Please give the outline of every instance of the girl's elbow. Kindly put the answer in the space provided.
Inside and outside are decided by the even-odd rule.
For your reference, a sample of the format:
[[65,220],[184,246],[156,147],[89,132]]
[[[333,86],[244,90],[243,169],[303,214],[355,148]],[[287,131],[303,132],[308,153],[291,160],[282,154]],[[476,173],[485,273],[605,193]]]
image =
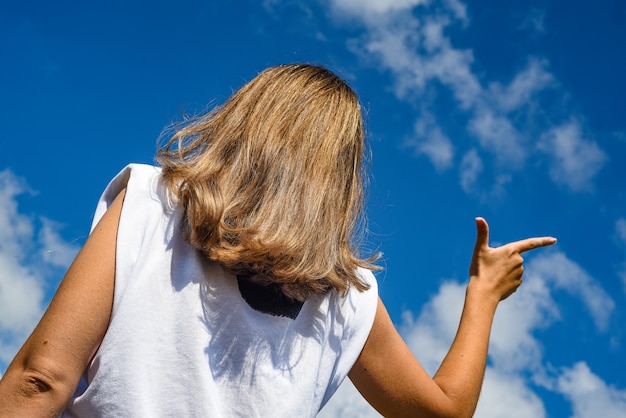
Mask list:
[[[29,367],[9,369],[3,378],[0,387],[0,402],[1,406],[0,417],[8,416],[28,416],[26,411],[34,416],[56,416],[61,413],[73,391],[65,380],[57,373],[53,373],[49,370]],[[10,411],[17,413],[17,415],[11,415]]]
[[16,390],[18,395],[24,398],[31,398],[43,395],[54,393],[59,385],[55,381],[45,374],[34,371],[30,371],[24,371],[18,379],[16,386]]

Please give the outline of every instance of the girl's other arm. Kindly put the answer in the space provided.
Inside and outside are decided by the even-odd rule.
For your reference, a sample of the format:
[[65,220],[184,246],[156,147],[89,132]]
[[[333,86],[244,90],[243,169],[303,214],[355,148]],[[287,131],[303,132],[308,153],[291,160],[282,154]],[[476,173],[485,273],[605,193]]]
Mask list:
[[429,376],[412,354],[396,330],[383,304],[380,300],[372,329],[361,354],[348,376],[368,402],[385,416],[449,417],[453,418],[472,417],[477,404],[486,365],[489,338],[497,304],[514,292],[521,283],[523,269],[521,253],[539,247],[553,244],[557,241],[551,237],[533,238],[511,243],[495,249],[488,246],[488,227],[485,219],[477,218],[477,238],[470,270],[470,279],[466,292],[465,302],[457,334],[448,353],[433,378]]
[[103,216],[68,270],[49,306],[36,328],[16,356],[0,381],[0,417],[13,417],[57,416],[63,411],[86,367],[98,348],[107,330],[112,309],[115,273],[115,256],[117,232],[125,191],[122,191]]

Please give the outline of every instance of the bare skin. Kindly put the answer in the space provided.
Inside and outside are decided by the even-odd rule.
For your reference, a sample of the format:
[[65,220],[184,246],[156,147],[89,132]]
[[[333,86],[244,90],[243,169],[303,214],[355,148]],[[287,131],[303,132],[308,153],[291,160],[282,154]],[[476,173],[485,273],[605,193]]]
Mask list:
[[16,356],[0,381],[0,417],[54,417],[60,415],[75,389],[81,376],[100,344],[107,330],[112,308],[115,271],[115,251],[118,224],[125,192],[122,191],[96,227],[70,267],[42,319]]
[[[523,270],[521,253],[557,242],[552,238],[533,238],[494,248],[488,247],[488,226],[483,219],[477,218],[478,234],[472,262],[464,309],[457,334],[448,354],[433,379],[426,373],[400,337],[380,300],[372,330],[360,356],[350,373],[350,378],[368,401],[385,416],[470,417],[476,406],[485,368],[490,330],[497,304],[516,290],[521,283]],[[43,318],[17,355],[0,381],[0,417],[51,417],[60,415],[75,389],[82,374],[98,348],[106,332],[111,314],[115,276],[115,254],[117,230],[124,196],[124,191],[115,200],[91,235],[67,273]]]
[[523,260],[521,253],[537,248],[554,244],[557,240],[550,237],[532,238],[515,242],[496,248],[489,247],[489,230],[485,219],[476,218],[477,239],[469,271],[470,279],[466,292],[465,302],[457,334],[448,353],[433,378],[428,375],[410,351],[396,330],[382,302],[379,302],[374,324],[363,351],[348,376],[368,402],[384,416],[412,417],[471,417],[475,411],[485,370],[490,332],[497,305],[513,293],[522,282]]

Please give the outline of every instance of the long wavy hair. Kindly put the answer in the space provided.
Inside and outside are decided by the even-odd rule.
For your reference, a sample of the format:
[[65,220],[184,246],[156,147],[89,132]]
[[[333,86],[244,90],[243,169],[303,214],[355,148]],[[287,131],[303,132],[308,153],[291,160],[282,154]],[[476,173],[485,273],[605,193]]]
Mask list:
[[378,257],[360,258],[359,248],[363,230],[364,153],[366,149],[362,116],[357,95],[343,80],[325,68],[306,64],[293,64],[268,68],[234,93],[226,103],[177,127],[173,135],[157,155],[157,161],[162,167],[165,184],[185,208],[184,225],[187,240],[211,259],[217,261],[236,274],[249,275],[258,283],[278,285],[286,296],[302,301],[313,295],[333,290],[345,293],[351,285],[362,291],[368,287],[356,274],[357,267],[379,269],[372,264]]

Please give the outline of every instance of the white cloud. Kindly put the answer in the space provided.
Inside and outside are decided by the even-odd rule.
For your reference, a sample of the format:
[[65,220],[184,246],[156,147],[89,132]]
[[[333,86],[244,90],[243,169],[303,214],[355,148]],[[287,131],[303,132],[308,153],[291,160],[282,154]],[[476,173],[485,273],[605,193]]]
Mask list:
[[453,162],[454,152],[454,147],[451,140],[443,133],[430,113],[424,112],[423,116],[415,123],[415,137],[408,140],[407,145],[415,149],[416,153],[426,155],[431,161],[438,171],[442,171],[451,167]]
[[[508,83],[485,80],[474,71],[474,55],[472,49],[461,49],[454,46],[448,34],[451,27],[458,26],[465,27],[469,22],[466,5],[459,0],[436,2],[421,0],[402,0],[392,1],[326,0],[338,21],[348,20],[361,25],[365,30],[362,36],[349,42],[350,48],[368,62],[392,73],[394,90],[399,99],[426,101],[425,107],[432,106],[433,99],[423,100],[425,94],[445,88],[452,94],[461,113],[467,117],[467,133],[475,139],[482,150],[489,151],[495,158],[498,168],[485,179],[494,183],[493,189],[502,187],[497,184],[502,175],[521,170],[529,156],[538,150],[548,153],[552,158],[550,175],[554,182],[564,185],[574,191],[590,190],[593,178],[606,160],[606,156],[596,143],[582,137],[578,123],[570,122],[555,127],[546,123],[546,118],[533,117],[539,110],[534,102],[539,94],[549,88],[558,88],[558,82],[548,70],[548,60],[528,57],[526,66],[516,73]],[[437,125],[436,118],[432,118],[428,135],[419,140],[418,152],[428,155],[437,170],[441,171],[452,163],[448,156],[453,142],[447,143],[448,136],[445,127]],[[533,10],[523,25],[539,32],[544,31],[544,11]],[[461,180],[466,179],[467,167],[462,167]],[[460,185],[466,191],[471,189],[466,181]],[[521,122],[531,120],[532,124]]]
[[544,10],[536,8],[532,8],[521,24],[519,29],[525,29],[530,30],[536,33],[544,33],[546,29],[545,28],[545,21],[546,13]]
[[16,198],[28,190],[27,184],[8,170],[3,170],[0,174],[0,371],[6,366],[35,325],[43,311],[45,290],[47,288],[46,273],[55,267],[66,267],[78,250],[74,245],[64,242],[57,232],[58,224],[42,218],[38,236],[34,235],[38,223],[32,218],[20,213]]
[[516,75],[514,79],[507,86],[503,86],[499,83],[492,83],[489,87],[489,97],[497,102],[499,109],[504,112],[510,112],[528,104],[533,95],[545,89],[553,83],[554,77],[547,70],[547,61],[536,59],[530,59],[527,67]]
[[505,186],[512,181],[512,175],[509,173],[504,173],[502,174],[498,174],[495,179],[494,184],[491,190],[491,194],[487,197],[497,197],[502,195],[505,191]]
[[28,242],[33,230],[32,222],[29,218],[19,213],[17,209],[17,204],[15,197],[26,192],[28,188],[22,180],[16,177],[9,170],[5,170],[0,173],[0,252],[16,258],[22,258],[24,255],[24,247]]
[[561,252],[556,251],[554,252],[541,254],[533,258],[528,267],[532,268],[533,274],[539,275],[545,281],[555,288],[569,293],[580,298],[591,315],[598,330],[603,331],[607,329],[610,318],[615,306],[615,302],[598,283],[584,269]]
[[584,138],[582,134],[580,124],[574,120],[560,126],[554,127],[543,135],[538,145],[540,149],[550,155],[552,162],[550,170],[550,176],[556,183],[564,185],[575,191],[581,191],[592,190],[591,181],[607,160],[607,156],[594,141]]
[[368,404],[348,378],[346,378],[332,398],[324,407],[317,416],[319,418],[380,418],[381,416],[375,409]]
[[396,95],[401,98],[405,97],[412,92],[420,93],[430,78],[430,74],[426,70],[423,58],[413,53],[414,48],[420,45],[423,36],[419,31],[420,22],[411,16],[399,16],[397,24],[383,25],[372,25],[369,32],[364,39],[353,41],[350,45],[353,51],[367,61],[378,60],[386,68],[392,70],[395,79],[394,86]]
[[77,247],[65,241],[57,231],[62,228],[60,224],[44,217],[40,218],[42,225],[39,232],[38,239],[41,245],[40,254],[43,260],[50,265],[63,268],[67,268],[73,261],[77,253]]
[[522,167],[527,155],[525,140],[508,115],[530,104],[533,96],[550,86],[553,81],[553,76],[546,70],[547,64],[546,60],[530,59],[526,68],[519,72],[508,85],[495,82],[490,84],[488,89],[476,94],[476,102],[473,108],[473,115],[468,125],[469,132],[476,136],[481,146],[493,153],[498,163],[511,169],[518,169]]
[[565,368],[557,382],[557,391],[566,396],[571,403],[574,415],[570,418],[586,418],[607,417],[622,418],[626,417],[626,390],[619,390],[611,385],[607,385],[601,378],[593,373],[585,362],[578,362],[570,368]]
[[[456,101],[459,109],[468,116],[467,132],[475,138],[481,149],[488,151],[495,157],[499,172],[492,173],[493,189],[501,188],[499,181],[508,177],[501,174],[522,169],[530,148],[525,135],[516,127],[515,120],[521,114],[533,112],[533,98],[539,93],[554,84],[553,76],[547,70],[547,60],[529,58],[526,66],[516,74],[508,84],[493,82],[485,88],[473,69],[474,55],[472,49],[461,49],[454,47],[446,30],[455,25],[466,25],[468,21],[466,5],[458,0],[450,0],[437,3],[418,1],[366,1],[330,0],[333,15],[358,21],[367,30],[360,39],[350,41],[351,48],[365,60],[391,72],[394,78],[394,90],[399,99],[422,100],[426,87],[433,86],[436,90],[442,86],[448,89]],[[436,118],[431,117],[425,129],[422,119],[416,122],[417,152],[428,155],[438,172],[452,165],[451,151],[453,145],[443,127],[437,124]],[[471,190],[468,174],[477,172],[468,169],[468,164],[461,166],[461,186],[466,192]],[[427,102],[422,109],[422,114],[430,112]],[[422,6],[418,14],[414,9],[417,5]],[[420,135],[418,131],[427,131],[426,135]]]
[[349,16],[358,18],[366,21],[375,20],[383,15],[400,12],[428,2],[427,0],[331,0],[330,3],[332,8],[335,13],[341,16]]
[[448,350],[457,330],[463,304],[465,292],[465,286],[455,281],[447,281],[441,285],[438,292],[423,308],[418,318],[414,319],[410,312],[404,312],[403,323],[399,329],[405,341],[427,372],[432,375],[435,373]]
[[472,192],[479,176],[483,169],[483,165],[482,160],[475,149],[470,149],[464,156],[461,162],[459,171],[460,175],[460,182],[461,186],[466,193]]
[[[24,337],[24,330],[31,330],[42,312],[43,286],[41,278],[34,272],[25,267],[10,254],[0,253],[0,337],[4,345],[6,337],[14,335]],[[0,353],[0,359],[5,360],[4,353]]]
[[43,298],[43,292],[41,288],[40,278],[36,272],[26,266],[24,262],[30,248],[33,232],[32,220],[19,212],[15,198],[27,190],[26,185],[6,169],[0,173],[0,333],[16,333],[20,334],[24,328],[31,328],[40,313],[40,305]]
[[[481,84],[471,70],[471,66],[474,60],[473,52],[470,50],[459,50],[451,46],[450,41],[446,38],[442,38],[441,43],[433,55],[427,58],[425,62],[424,68],[432,79],[439,81],[451,89],[455,98],[457,99],[462,109],[471,109],[479,100],[483,92]],[[438,22],[447,22],[445,19]]]
[[448,38],[443,33],[447,27],[466,18],[465,5],[455,0],[445,1],[443,11],[432,13],[424,13],[419,18],[412,13],[412,9],[419,4],[427,6],[430,2],[418,1],[373,1],[369,2],[334,0],[330,2],[334,16],[358,18],[367,30],[365,36],[352,46],[367,60],[375,59],[384,68],[394,72],[396,92],[399,97],[404,97],[411,92],[420,92],[427,82],[437,80],[452,88],[453,94],[465,107],[470,106],[481,93],[482,88],[470,68],[474,56],[470,50],[460,50],[452,47]]
[[461,1],[457,0],[444,0],[444,3],[448,9],[452,12],[455,18],[460,20],[466,23],[468,22],[467,11],[467,7]]
[[523,287],[513,296],[499,306],[494,322],[492,336],[490,344],[490,357],[495,369],[503,373],[528,372],[537,372],[542,368],[543,349],[539,341],[535,338],[534,333],[537,329],[546,328],[559,316],[558,308],[551,294],[551,289],[542,277],[536,274],[536,270],[531,263],[526,270]]
[[491,109],[480,107],[476,112],[469,124],[469,129],[477,138],[482,147],[492,152],[500,165],[512,168],[520,168],[526,157],[526,152],[521,143],[522,137],[513,125],[510,120],[503,116],[495,114]]
[[433,18],[425,19],[421,31],[423,38],[423,45],[428,53],[434,53],[444,48],[449,46],[448,40],[444,34],[444,29],[450,25],[450,20],[446,17],[437,17]]
[[542,418],[546,417],[546,412],[542,401],[538,395],[528,386],[528,382],[518,374],[504,372],[492,367],[488,367],[485,372],[485,376],[479,404],[474,415],[475,418]]

